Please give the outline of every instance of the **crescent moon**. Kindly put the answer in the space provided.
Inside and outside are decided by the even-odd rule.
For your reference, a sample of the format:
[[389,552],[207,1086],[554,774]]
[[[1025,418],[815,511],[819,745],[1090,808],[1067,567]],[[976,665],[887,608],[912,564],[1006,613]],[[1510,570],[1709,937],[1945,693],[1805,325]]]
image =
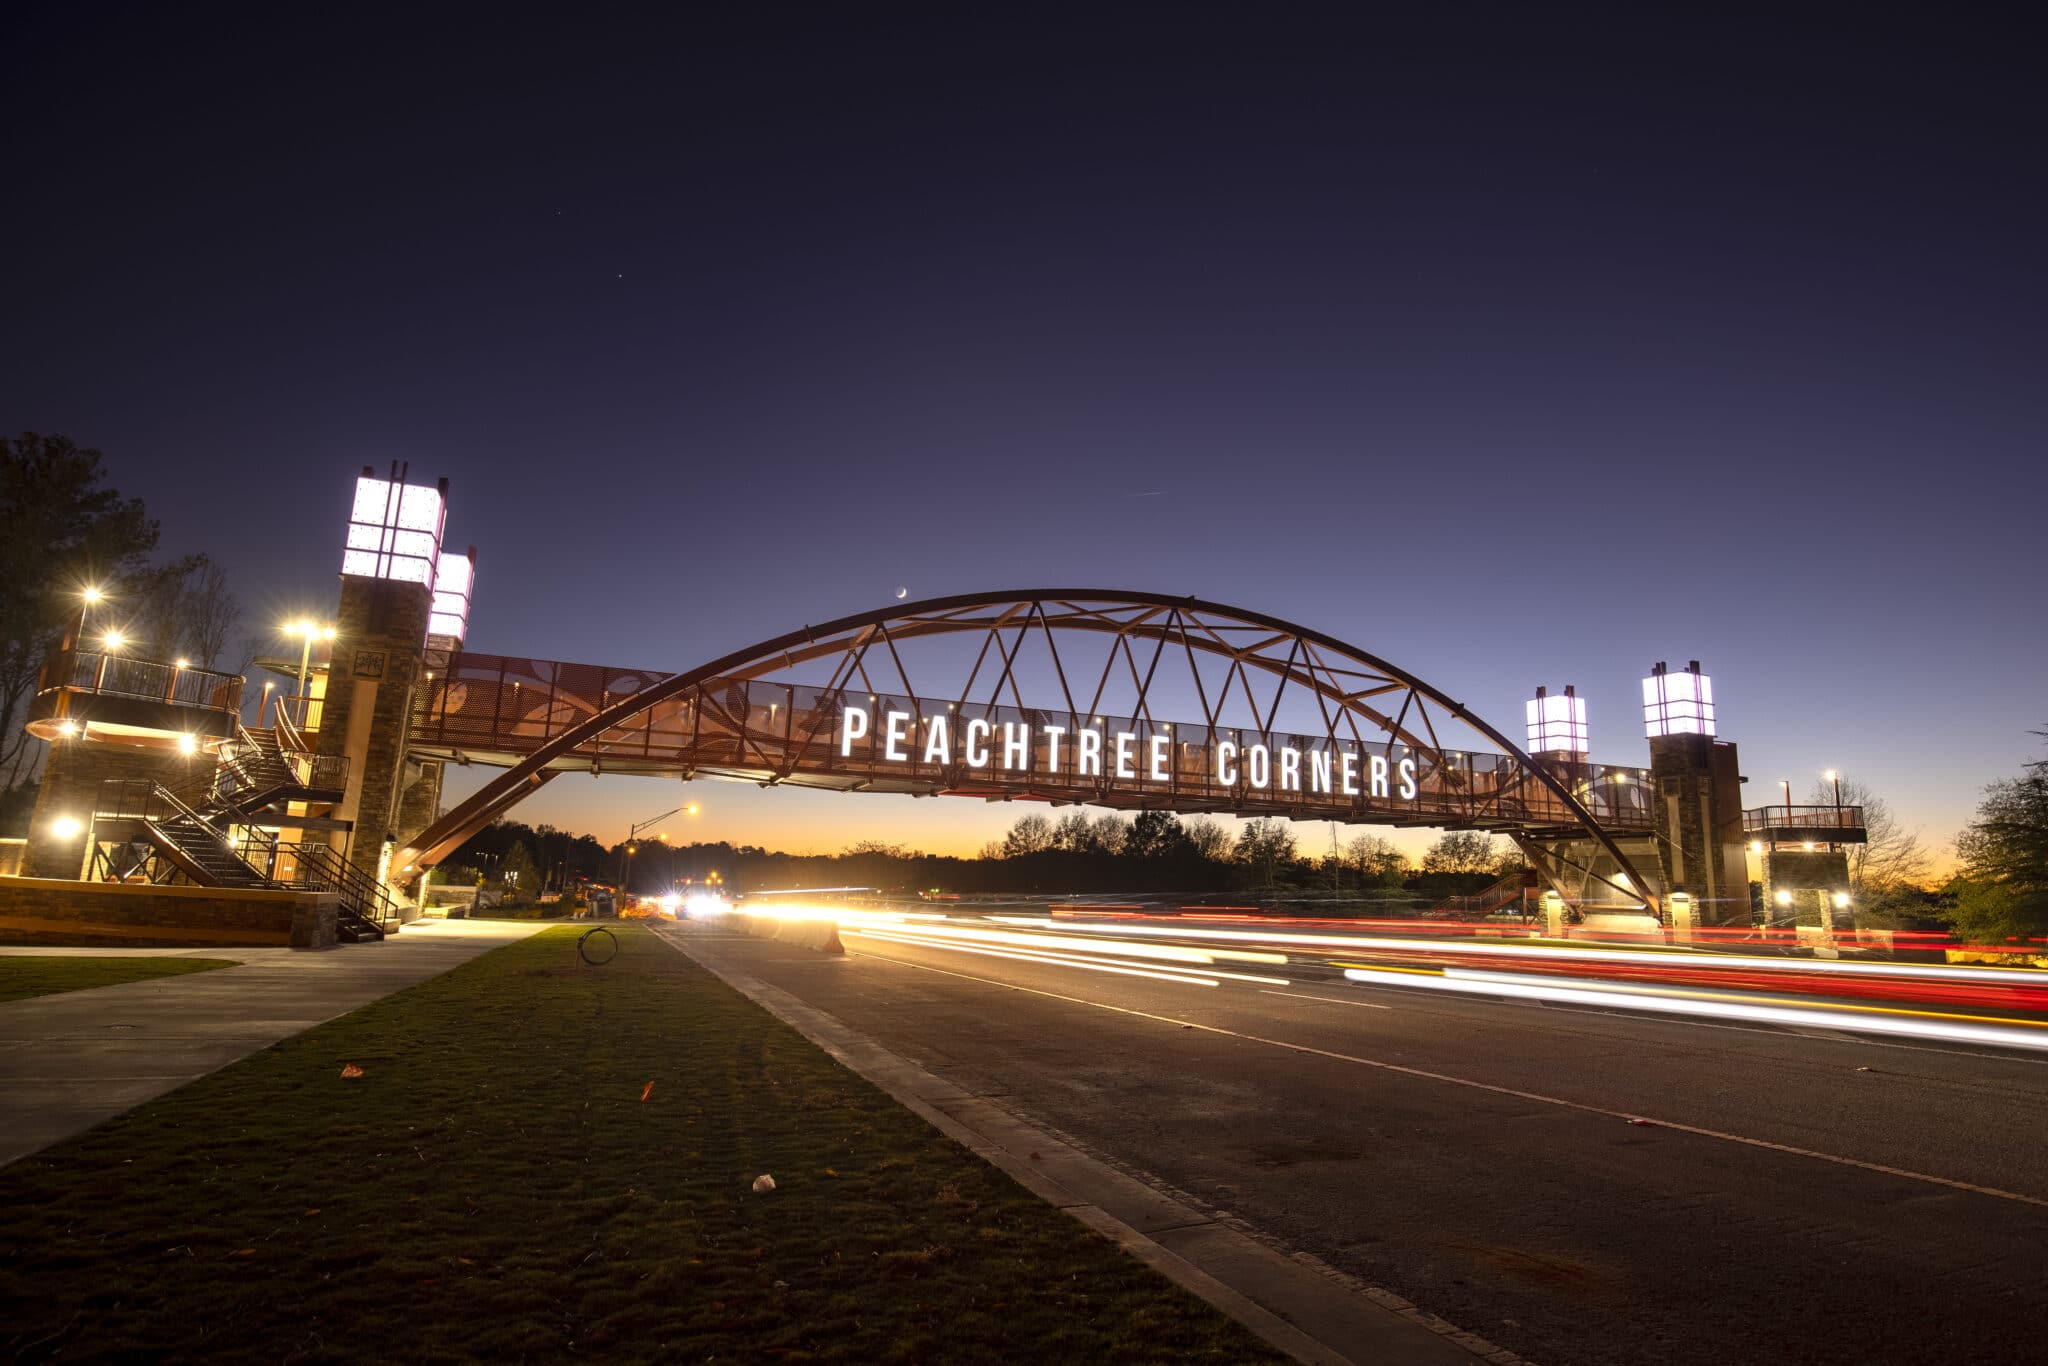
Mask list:
[[907,587],[899,587],[895,595],[898,600],[907,598],[908,591]]

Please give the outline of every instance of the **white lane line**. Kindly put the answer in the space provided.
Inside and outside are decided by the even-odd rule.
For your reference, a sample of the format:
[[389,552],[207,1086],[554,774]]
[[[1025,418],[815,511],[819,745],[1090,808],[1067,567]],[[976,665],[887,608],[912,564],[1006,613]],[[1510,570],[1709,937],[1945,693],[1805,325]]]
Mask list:
[[874,955],[899,966],[943,974],[1067,1002],[1262,1044],[1304,1054],[1603,1116],[1645,1123],[1656,1127],[1992,1197],[2047,1209],[2048,1200],[1967,1182],[1702,1127],[1636,1114],[1382,1061],[1337,1052],[1089,1000],[880,955]]
[[1340,998],[1332,998],[1290,991],[1261,990],[1261,994],[1269,994],[1294,999],[1301,999],[1326,1002],[1374,1009],[1391,1010],[1392,1006],[1380,1003]]

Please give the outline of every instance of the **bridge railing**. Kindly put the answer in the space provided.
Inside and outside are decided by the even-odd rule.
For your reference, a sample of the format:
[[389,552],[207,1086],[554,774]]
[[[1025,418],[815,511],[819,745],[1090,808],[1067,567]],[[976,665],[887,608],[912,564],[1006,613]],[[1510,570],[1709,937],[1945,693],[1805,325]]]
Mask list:
[[1811,831],[1820,832],[1864,829],[1865,815],[1862,806],[1808,805],[1778,805],[1744,810],[1745,833],[1763,834],[1773,831]]
[[59,689],[104,696],[155,702],[220,712],[238,712],[244,679],[238,675],[100,651],[61,650],[48,657],[39,671],[38,693]]
[[[1156,721],[1150,718],[1011,707],[740,679],[714,679],[644,711],[576,751],[578,759],[623,761],[767,781],[894,791],[947,792],[1195,811],[1240,811],[1399,823],[1489,826],[1575,825],[1571,808],[1508,754],[1410,747],[1382,734],[1325,735]],[[455,654],[438,659],[422,691],[412,730],[414,744],[496,754],[521,755],[667,676],[662,673],[498,656]],[[1650,821],[1646,771],[1605,765],[1576,765],[1553,774],[1601,822],[1637,829]],[[1080,773],[1075,736],[1085,729],[1134,737],[1122,768],[1107,737],[1099,772]],[[964,741],[970,720],[988,725],[988,762],[966,763]],[[1004,727],[1028,727],[1033,738],[1019,767],[1001,749]],[[842,706],[866,710],[870,730],[856,743],[841,738]],[[911,717],[892,761],[882,736],[890,711]],[[1218,775],[1224,745],[1234,746],[1237,781],[1225,784]],[[1064,763],[1053,765],[1050,729],[1065,738]],[[1164,740],[1156,778],[1154,737]],[[944,744],[932,740],[943,716]],[[1263,771],[1250,755],[1264,749]]]

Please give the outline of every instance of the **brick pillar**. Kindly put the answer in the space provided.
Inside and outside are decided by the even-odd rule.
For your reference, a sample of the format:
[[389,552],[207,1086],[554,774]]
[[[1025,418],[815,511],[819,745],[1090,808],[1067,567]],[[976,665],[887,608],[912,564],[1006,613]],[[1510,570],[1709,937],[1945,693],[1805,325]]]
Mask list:
[[[1855,921],[1854,905],[1834,906],[1834,896],[1847,896],[1849,890],[1848,853],[1842,849],[1780,847],[1761,855],[1766,916],[1779,923],[1789,920],[1802,927],[1852,933]],[[1777,899],[1780,892],[1789,893],[1789,902],[1781,905]]]
[[215,761],[206,751],[186,756],[172,746],[132,745],[91,739],[58,740],[51,747],[40,784],[24,855],[22,876],[76,880],[82,876],[89,830],[60,839],[51,827],[66,816],[89,828],[102,781],[109,779],[149,779],[175,790],[209,772]]
[[1684,892],[1691,898],[1697,924],[1748,924],[1750,913],[1736,745],[1693,733],[1650,737],[1652,786],[1654,791],[1657,844],[1663,867],[1666,893]]
[[423,667],[423,654],[432,598],[427,585],[344,574],[319,738],[320,753],[349,756],[347,788],[337,816],[354,822],[349,857],[354,866],[375,877],[385,835],[398,833],[400,795],[407,783],[406,746],[415,692]]
[[404,789],[394,825],[401,846],[406,845],[439,815],[444,765],[439,760],[414,761],[408,772],[416,771],[417,775]]

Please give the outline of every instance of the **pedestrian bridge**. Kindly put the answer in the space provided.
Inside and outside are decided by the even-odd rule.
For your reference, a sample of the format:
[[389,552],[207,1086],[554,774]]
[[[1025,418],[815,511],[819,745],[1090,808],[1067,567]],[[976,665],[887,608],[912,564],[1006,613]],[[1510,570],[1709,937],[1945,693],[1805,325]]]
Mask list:
[[706,777],[853,792],[875,792],[1496,831],[1529,840],[1592,839],[1630,871],[1612,837],[1651,830],[1647,769],[1535,759],[1442,690],[1360,648],[1276,618],[1189,598],[1095,590],[1040,590],[928,600],[800,629],[680,673],[462,652],[430,654],[409,730],[412,754],[507,770],[413,839],[397,865],[429,866],[560,771]]

